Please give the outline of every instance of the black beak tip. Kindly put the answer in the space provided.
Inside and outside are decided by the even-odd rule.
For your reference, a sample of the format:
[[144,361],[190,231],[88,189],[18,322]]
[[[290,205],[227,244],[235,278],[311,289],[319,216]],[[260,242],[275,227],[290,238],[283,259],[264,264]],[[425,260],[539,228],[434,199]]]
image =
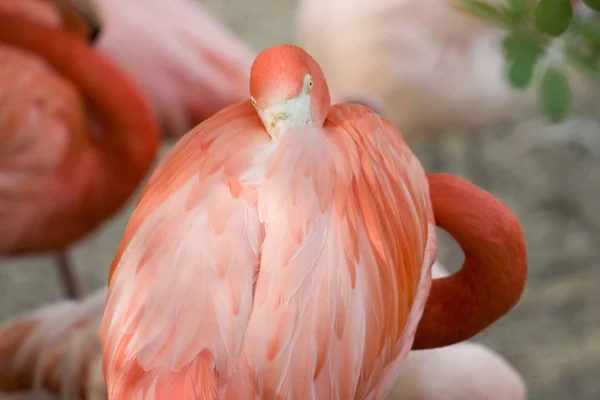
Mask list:
[[99,38],[102,32],[100,25],[94,24],[90,24],[90,31],[88,37],[88,39],[89,43],[94,44]]

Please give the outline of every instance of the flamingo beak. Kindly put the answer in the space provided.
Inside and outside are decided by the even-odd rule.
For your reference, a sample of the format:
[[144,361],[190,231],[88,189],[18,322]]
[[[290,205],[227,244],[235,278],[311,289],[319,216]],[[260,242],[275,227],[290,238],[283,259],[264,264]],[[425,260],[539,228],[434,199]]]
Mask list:
[[287,126],[286,121],[289,119],[290,115],[284,112],[280,112],[270,113],[269,110],[264,111],[260,109],[259,116],[263,122],[268,133],[271,137],[274,140],[278,139],[281,133],[286,130]]
[[96,0],[54,0],[55,3],[60,13],[64,23],[68,30],[86,38],[89,43],[94,43],[99,37],[101,33],[101,18],[98,5]]

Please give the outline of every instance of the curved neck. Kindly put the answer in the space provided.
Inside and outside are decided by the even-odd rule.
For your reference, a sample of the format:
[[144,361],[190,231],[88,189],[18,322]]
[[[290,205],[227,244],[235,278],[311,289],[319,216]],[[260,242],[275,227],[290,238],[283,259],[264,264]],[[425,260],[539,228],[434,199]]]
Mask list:
[[[97,223],[118,209],[133,193],[151,166],[158,148],[158,131],[155,119],[147,102],[135,84],[119,69],[99,53],[71,34],[38,24],[22,17],[0,14],[0,41],[25,49],[39,56],[51,65],[56,71],[65,76],[79,88],[90,103],[100,125],[98,136],[89,132],[88,147],[81,150],[80,157],[86,158],[90,171],[72,171],[72,165],[68,176],[77,175],[87,177],[91,184],[83,186],[89,201],[86,207],[86,218],[90,218],[89,223]],[[77,237],[78,231],[71,234]]]
[[433,280],[432,288],[416,333],[413,349],[423,349],[447,346],[467,339],[484,329],[512,308],[520,299],[526,281],[527,264],[524,234],[517,218],[508,207],[488,193],[458,176],[440,173],[428,174],[431,200],[437,225],[452,235],[462,248],[465,258],[462,268],[451,276]]

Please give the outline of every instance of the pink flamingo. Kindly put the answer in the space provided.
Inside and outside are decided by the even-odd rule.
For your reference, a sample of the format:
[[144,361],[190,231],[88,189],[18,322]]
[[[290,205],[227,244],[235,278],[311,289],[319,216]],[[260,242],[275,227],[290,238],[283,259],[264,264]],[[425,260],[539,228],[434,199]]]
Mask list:
[[[382,399],[390,389],[410,349],[434,348],[463,341],[491,324],[519,300],[526,278],[525,242],[519,221],[507,207],[487,193],[460,178],[445,174],[426,174],[394,126],[368,108],[357,105],[331,105],[327,83],[317,63],[301,48],[283,44],[261,52],[252,65],[250,83],[251,101],[234,104],[206,120],[181,139],[155,171],[142,194],[112,264],[101,337],[108,398],[256,398],[339,398]],[[430,268],[436,256],[436,222],[458,240],[467,255],[463,269],[449,277],[431,281]]]

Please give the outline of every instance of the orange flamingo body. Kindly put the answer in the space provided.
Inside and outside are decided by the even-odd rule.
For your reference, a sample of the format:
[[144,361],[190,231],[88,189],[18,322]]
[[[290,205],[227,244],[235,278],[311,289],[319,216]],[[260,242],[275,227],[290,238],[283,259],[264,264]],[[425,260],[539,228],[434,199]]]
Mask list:
[[[443,175],[428,176],[392,124],[359,104],[331,106],[328,88],[319,66],[306,52],[292,45],[280,45],[260,52],[251,69],[250,101],[230,106],[188,132],[154,172],[127,227],[111,268],[102,332],[103,362],[109,398],[245,399],[254,398],[325,399],[329,398],[384,399],[415,340],[416,348],[443,346],[468,338],[512,308],[523,290],[526,267],[524,240],[518,220],[503,204],[459,178]],[[430,268],[436,256],[434,213],[470,254],[463,270],[453,276],[435,281],[424,315],[421,319],[431,284]],[[444,305],[450,298],[474,313],[469,315]],[[473,214],[488,211],[489,230]],[[477,229],[488,238],[470,238],[469,230]],[[488,258],[478,246],[493,246]],[[475,279],[482,280],[480,287],[465,286]],[[453,315],[456,325],[445,323]]]
[[76,36],[39,24],[10,12],[1,12],[0,17],[0,79],[3,83],[0,98],[0,255],[19,255],[63,250],[96,228],[119,209],[130,197],[145,175],[154,159],[158,144],[157,129],[153,115],[139,91],[123,73]]

